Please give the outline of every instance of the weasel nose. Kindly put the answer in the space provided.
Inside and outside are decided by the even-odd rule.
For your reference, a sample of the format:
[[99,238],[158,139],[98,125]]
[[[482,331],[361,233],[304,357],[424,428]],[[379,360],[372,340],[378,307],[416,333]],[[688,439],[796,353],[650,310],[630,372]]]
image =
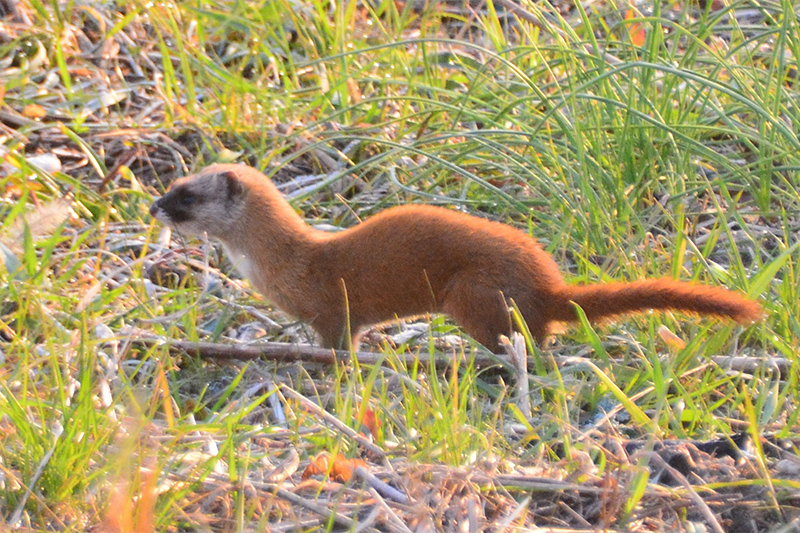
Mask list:
[[160,209],[158,206],[158,202],[160,199],[154,202],[150,207],[149,211],[151,215],[151,216],[155,217],[156,216],[156,212]]

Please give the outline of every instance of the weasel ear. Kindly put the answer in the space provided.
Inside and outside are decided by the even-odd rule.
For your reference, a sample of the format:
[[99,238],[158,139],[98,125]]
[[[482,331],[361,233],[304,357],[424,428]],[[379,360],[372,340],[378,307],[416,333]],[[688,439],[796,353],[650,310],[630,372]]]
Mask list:
[[231,171],[226,171],[222,174],[226,182],[227,190],[227,194],[228,200],[234,200],[241,196],[244,192],[244,188],[242,184],[239,180],[235,172]]

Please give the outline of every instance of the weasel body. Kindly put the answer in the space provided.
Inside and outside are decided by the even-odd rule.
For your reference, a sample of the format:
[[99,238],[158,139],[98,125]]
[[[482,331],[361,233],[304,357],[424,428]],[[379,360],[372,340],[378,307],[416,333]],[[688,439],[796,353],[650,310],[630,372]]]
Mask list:
[[233,263],[265,297],[287,312],[314,326],[327,347],[340,347],[368,326],[403,317],[439,312],[450,316],[477,341],[493,351],[499,350],[499,334],[509,335],[513,330],[508,309],[513,299],[537,342],[547,337],[553,323],[578,320],[572,302],[578,303],[592,322],[610,316],[651,309],[672,309],[722,316],[747,324],[759,318],[761,311],[757,303],[725,289],[665,279],[580,286],[567,285],[552,257],[532,238],[513,227],[438,207],[426,206],[402,206],[388,209],[345,231],[332,234],[311,228],[297,214],[265,175],[246,165],[213,165],[194,175],[175,181],[168,192],[150,207],[152,216],[181,232],[194,235],[206,232],[223,243]]

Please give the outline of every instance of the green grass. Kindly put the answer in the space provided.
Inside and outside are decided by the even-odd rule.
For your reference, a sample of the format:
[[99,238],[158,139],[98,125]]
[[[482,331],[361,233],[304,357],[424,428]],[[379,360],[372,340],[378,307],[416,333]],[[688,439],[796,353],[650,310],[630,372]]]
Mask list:
[[[743,432],[756,440],[737,477],[693,480],[723,525],[737,518],[705,489],[738,487],[750,520],[766,531],[795,517],[797,483],[776,465],[781,457],[761,435],[786,440],[783,454],[797,458],[798,365],[781,375],[769,371],[769,356],[797,361],[800,327],[797,286],[800,143],[798,121],[800,29],[790,2],[735,2],[718,10],[667,2],[625,20],[626,9],[597,4],[560,14],[545,6],[526,6],[544,25],[503,21],[500,3],[479,15],[401,8],[393,2],[184,2],[166,5],[133,0],[108,8],[21,2],[33,24],[15,26],[13,40],[0,44],[3,123],[0,180],[0,342],[0,519],[10,528],[77,531],[103,523],[112,531],[201,530],[249,531],[281,523],[330,530],[333,519],[279,497],[276,487],[289,487],[328,510],[362,520],[372,510],[356,480],[343,489],[299,479],[307,463],[323,451],[366,459],[372,470],[402,486],[420,503],[428,496],[482,499],[486,520],[520,526],[588,523],[621,529],[650,526],[657,506],[663,528],[716,527],[695,507],[685,486],[658,493],[644,454],[621,456],[609,442],[638,438],[646,452],[671,439],[705,441]],[[516,377],[500,367],[478,368],[471,361],[480,350],[440,316],[421,340],[387,342],[397,329],[369,339],[366,347],[386,355],[386,365],[214,364],[132,342],[139,337],[230,342],[254,322],[273,340],[308,342],[308,332],[242,285],[215,247],[174,237],[168,249],[146,209],[166,181],[216,160],[249,161],[280,183],[297,182],[291,201],[311,222],[347,226],[392,205],[423,202],[467,210],[525,229],[553,254],[570,280],[579,283],[667,276],[726,286],[761,300],[766,319],[746,330],[710,319],[665,313],[571,328],[550,347],[532,347],[529,377],[532,417],[520,413]],[[523,485],[453,485],[465,471],[618,484],[618,489],[569,512]],[[275,391],[275,382],[290,386],[357,431],[369,411],[382,422],[375,439],[389,459],[372,458],[357,442]],[[744,372],[721,368],[711,356],[763,357],[765,365]],[[37,230],[52,203],[66,197],[73,213]],[[394,509],[410,525],[424,515],[447,530],[433,503],[417,513]],[[183,265],[175,283],[156,286],[151,270]],[[453,362],[447,367],[403,361],[409,351]],[[683,349],[667,345],[658,334],[662,324],[687,342]],[[31,156],[55,153],[63,166],[51,169]],[[111,91],[126,98],[105,107],[96,103]],[[283,464],[291,484],[267,476]],[[592,472],[581,470],[583,452],[592,460]],[[118,514],[111,510],[119,494],[126,504]],[[564,356],[588,356],[558,367]]]

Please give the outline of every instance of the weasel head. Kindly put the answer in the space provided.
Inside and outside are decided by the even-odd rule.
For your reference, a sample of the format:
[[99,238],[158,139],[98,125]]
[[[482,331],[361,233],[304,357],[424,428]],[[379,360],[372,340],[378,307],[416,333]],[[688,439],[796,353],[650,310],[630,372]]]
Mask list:
[[181,233],[189,235],[197,235],[207,232],[210,236],[218,238],[224,242],[240,219],[245,206],[245,185],[240,181],[238,173],[239,165],[212,165],[199,173],[175,180],[165,195],[155,201],[150,208],[151,216]]

